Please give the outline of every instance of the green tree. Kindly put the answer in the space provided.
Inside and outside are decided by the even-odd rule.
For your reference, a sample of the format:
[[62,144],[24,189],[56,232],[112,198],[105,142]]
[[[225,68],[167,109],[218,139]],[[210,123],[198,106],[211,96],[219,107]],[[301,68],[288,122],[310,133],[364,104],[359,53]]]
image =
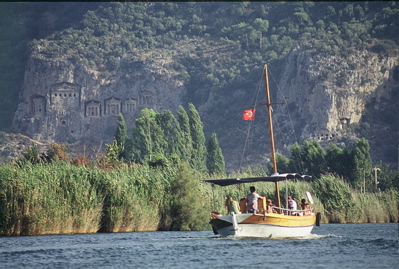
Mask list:
[[290,161],[290,167],[295,169],[293,171],[298,171],[305,174],[310,175],[313,177],[320,177],[321,174],[326,171],[325,152],[318,142],[314,140],[310,141],[305,141],[301,147],[296,143],[291,146],[290,150],[291,154]]
[[363,137],[357,144],[353,154],[352,180],[352,182],[357,189],[361,189],[364,192],[371,189],[371,186],[373,181],[372,172],[373,172],[372,168],[372,161],[369,150],[370,150],[369,144]]
[[343,159],[343,150],[334,144],[332,145],[326,149],[326,158],[325,156],[327,169],[330,173],[341,175],[342,177],[342,170],[344,169],[342,166],[341,160]]
[[326,167],[325,164],[325,152],[324,150],[317,141],[313,140],[314,141],[305,141],[302,146],[303,155],[305,158],[305,164],[307,164],[307,169],[308,173],[314,177],[320,177],[320,175],[324,172]]
[[202,172],[206,172],[206,154],[207,152],[205,144],[206,140],[203,130],[203,125],[199,114],[195,107],[192,103],[189,103],[189,116],[190,130],[192,141],[193,149],[190,160],[193,168],[197,170]]
[[[290,171],[289,163],[289,159],[287,158],[283,155],[279,153],[276,153],[276,161],[277,169],[279,173],[283,173],[296,172],[294,171]],[[272,169],[269,171],[273,171]]]
[[190,122],[188,114],[182,106],[178,106],[178,120],[180,128],[180,141],[181,141],[178,145],[178,150],[180,153],[181,159],[190,162],[193,150],[193,145],[190,128]]
[[114,139],[112,144],[106,144],[107,150],[106,149],[106,154],[104,159],[103,168],[116,168],[120,167],[123,163],[123,161],[120,157],[124,150],[122,146],[118,144],[116,140]]
[[180,126],[178,122],[174,116],[171,111],[167,110],[163,113],[159,113],[156,118],[158,126],[162,129],[167,148],[165,148],[165,154],[176,154],[181,157],[181,143],[182,143]]
[[254,27],[258,32],[259,30],[259,46],[262,50],[263,45],[262,42],[263,37],[263,33],[266,33],[268,30],[269,26],[269,22],[268,20],[264,20],[260,18],[256,18],[254,21]]
[[303,174],[306,173],[305,169],[305,165],[302,154],[301,148],[297,142],[295,142],[290,148],[290,164],[289,162],[290,171],[299,173]]
[[118,116],[117,128],[114,137],[115,140],[117,145],[121,147],[122,151],[119,157],[120,158],[126,158],[126,146],[128,138],[127,133],[127,127],[123,116],[120,112]]
[[216,133],[212,133],[207,145],[207,165],[208,173],[211,174],[221,175],[225,175],[225,166],[224,157],[222,153],[222,151],[219,145]]
[[[374,178],[373,185],[374,185],[372,189],[376,191],[386,191],[390,189],[394,189],[399,190],[399,172],[388,165],[387,164],[383,164],[381,160],[378,163],[374,165],[373,170],[373,174]],[[374,171],[374,168],[378,169],[376,170],[378,171]],[[376,179],[377,180],[377,184],[375,184]]]
[[133,149],[134,160],[137,162],[142,162],[146,160],[151,160],[154,153],[164,154],[167,147],[167,142],[165,141],[163,131],[157,123],[156,118],[158,113],[151,109],[142,109],[139,118],[135,122],[135,126],[132,130]]
[[17,160],[17,164],[21,167],[27,162],[29,162],[33,164],[38,164],[43,162],[39,156],[38,148],[36,144],[32,142],[32,145],[26,149],[26,152],[22,154],[22,156]]

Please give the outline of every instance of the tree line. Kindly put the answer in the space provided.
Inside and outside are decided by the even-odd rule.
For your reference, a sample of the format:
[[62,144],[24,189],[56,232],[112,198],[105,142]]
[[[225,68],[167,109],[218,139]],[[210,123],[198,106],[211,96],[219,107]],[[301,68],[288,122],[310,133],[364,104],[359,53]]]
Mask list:
[[[212,175],[226,175],[224,157],[215,132],[207,140],[203,130],[203,124],[198,112],[193,104],[189,102],[188,107],[188,112],[181,106],[178,107],[177,120],[171,111],[167,110],[162,113],[146,108],[141,110],[139,116],[135,122],[135,126],[131,128],[131,137],[128,137],[128,128],[122,114],[119,114],[115,133],[113,143],[105,145],[107,148],[104,156],[98,158],[97,163],[104,168],[108,167],[112,168],[116,168],[124,164],[147,164],[154,167],[160,166],[162,167],[180,161],[188,163],[190,168],[194,170]],[[54,143],[45,153],[39,154],[37,146],[34,144],[24,152],[16,162],[22,167],[27,161],[33,164],[46,163],[50,163],[57,160],[62,160],[76,164],[87,164],[88,161],[85,156],[72,159],[67,158],[67,149],[65,145]]]
[[125,162],[144,163],[148,163],[153,166],[163,166],[174,159],[178,159],[188,163],[192,169],[202,172],[206,172],[210,174],[223,175],[226,173],[225,168],[224,157],[218,142],[216,133],[213,133],[210,138],[206,139],[203,129],[203,124],[198,112],[193,104],[189,102],[188,107],[188,113],[182,106],[178,106],[177,119],[169,109],[162,113],[149,109],[142,109],[138,118],[135,122],[135,127],[132,128],[132,136],[130,139],[127,134],[127,127],[122,114],[119,114],[117,128],[112,145],[108,145],[108,154],[113,154],[117,160]]
[[[103,168],[117,168],[124,164],[143,164],[155,167],[166,167],[180,161],[187,163],[191,169],[216,177],[226,176],[224,157],[215,132],[206,140],[203,130],[203,124],[198,112],[193,104],[188,103],[188,113],[182,106],[178,106],[177,119],[169,109],[162,113],[149,109],[143,109],[135,122],[135,126],[131,128],[131,137],[128,136],[128,130],[123,115],[119,114],[113,143],[107,145],[106,154],[97,160],[97,165]],[[370,146],[367,140],[362,137],[353,148],[346,146],[342,148],[334,144],[323,149],[317,140],[304,141],[300,146],[297,142],[290,146],[288,157],[276,152],[277,169],[279,173],[286,173],[295,172],[312,176],[311,182],[325,175],[331,175],[344,180],[353,188],[362,192],[375,192],[393,189],[399,190],[399,172],[380,161],[373,163],[370,153]],[[37,147],[34,143],[16,162],[22,167],[27,161],[33,164],[44,163],[50,163],[57,160],[63,160],[76,164],[88,164],[84,157],[77,157],[73,160],[67,160],[66,146],[61,144],[53,144],[45,153],[39,154]],[[267,167],[246,168],[248,173],[254,172],[263,175],[269,174],[273,171],[271,163],[267,163]]]
[[[386,191],[390,189],[394,189],[399,190],[399,172],[381,162],[373,163],[370,154],[370,147],[368,141],[363,138],[357,142],[356,146],[352,149],[346,146],[341,148],[334,144],[324,149],[320,146],[319,142],[314,140],[308,141],[304,141],[302,145],[295,143],[290,148],[290,156],[288,158],[281,154],[277,153],[276,159],[279,172],[282,173],[295,171],[312,176],[314,178],[319,178],[324,175],[330,174],[343,179],[351,185],[351,187],[362,192],[371,192]],[[269,163],[269,171],[272,168]]]

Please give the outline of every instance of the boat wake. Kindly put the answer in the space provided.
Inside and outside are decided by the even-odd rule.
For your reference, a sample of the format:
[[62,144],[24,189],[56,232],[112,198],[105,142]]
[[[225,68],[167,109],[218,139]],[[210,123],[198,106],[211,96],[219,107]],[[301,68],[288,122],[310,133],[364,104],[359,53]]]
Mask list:
[[331,238],[339,238],[342,236],[338,236],[331,234],[325,235],[311,234],[305,237],[299,239],[316,239]]
[[257,239],[268,240],[310,240],[328,238],[339,238],[342,236],[337,236],[332,234],[324,235],[310,234],[310,235],[303,237],[292,237],[280,238],[276,238],[270,237],[272,238],[258,237],[254,237],[234,236],[235,235],[227,236],[217,236],[209,237],[207,238],[214,239],[221,239],[240,240],[259,240]]

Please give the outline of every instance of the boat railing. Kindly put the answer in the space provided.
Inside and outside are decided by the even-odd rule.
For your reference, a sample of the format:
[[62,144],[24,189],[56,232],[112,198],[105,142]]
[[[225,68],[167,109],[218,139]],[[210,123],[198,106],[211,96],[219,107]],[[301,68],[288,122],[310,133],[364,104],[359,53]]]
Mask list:
[[299,210],[292,210],[285,208],[277,207],[273,206],[275,207],[272,207],[273,212],[276,212],[280,214],[287,215],[298,216],[311,215],[314,213],[313,209]]

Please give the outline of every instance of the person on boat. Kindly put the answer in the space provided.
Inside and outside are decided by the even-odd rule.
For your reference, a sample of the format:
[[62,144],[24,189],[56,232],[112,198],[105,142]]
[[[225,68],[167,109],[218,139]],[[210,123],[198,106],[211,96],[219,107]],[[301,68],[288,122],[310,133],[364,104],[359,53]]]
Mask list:
[[247,208],[249,213],[257,213],[259,212],[258,207],[258,199],[265,199],[265,197],[264,196],[260,196],[259,194],[255,192],[256,190],[254,186],[251,186],[250,188],[250,192],[247,196],[246,198],[247,202]]
[[273,208],[276,206],[273,204],[271,199],[267,199],[266,201],[267,213],[274,213]]
[[291,198],[293,197],[289,196],[288,195],[287,201],[288,199],[288,209],[291,210],[291,212],[288,213],[291,215],[295,214],[292,211],[298,210],[297,209],[297,204],[295,200]]
[[225,204],[226,205],[228,214],[232,214],[230,213],[233,212],[236,214],[241,214],[240,210],[240,206],[238,202],[234,200],[233,200],[232,196],[227,196],[227,198]]
[[304,213],[304,215],[308,215],[311,208],[310,209],[310,205],[306,202],[306,199],[302,199],[301,202],[301,206],[302,210],[306,210]]

